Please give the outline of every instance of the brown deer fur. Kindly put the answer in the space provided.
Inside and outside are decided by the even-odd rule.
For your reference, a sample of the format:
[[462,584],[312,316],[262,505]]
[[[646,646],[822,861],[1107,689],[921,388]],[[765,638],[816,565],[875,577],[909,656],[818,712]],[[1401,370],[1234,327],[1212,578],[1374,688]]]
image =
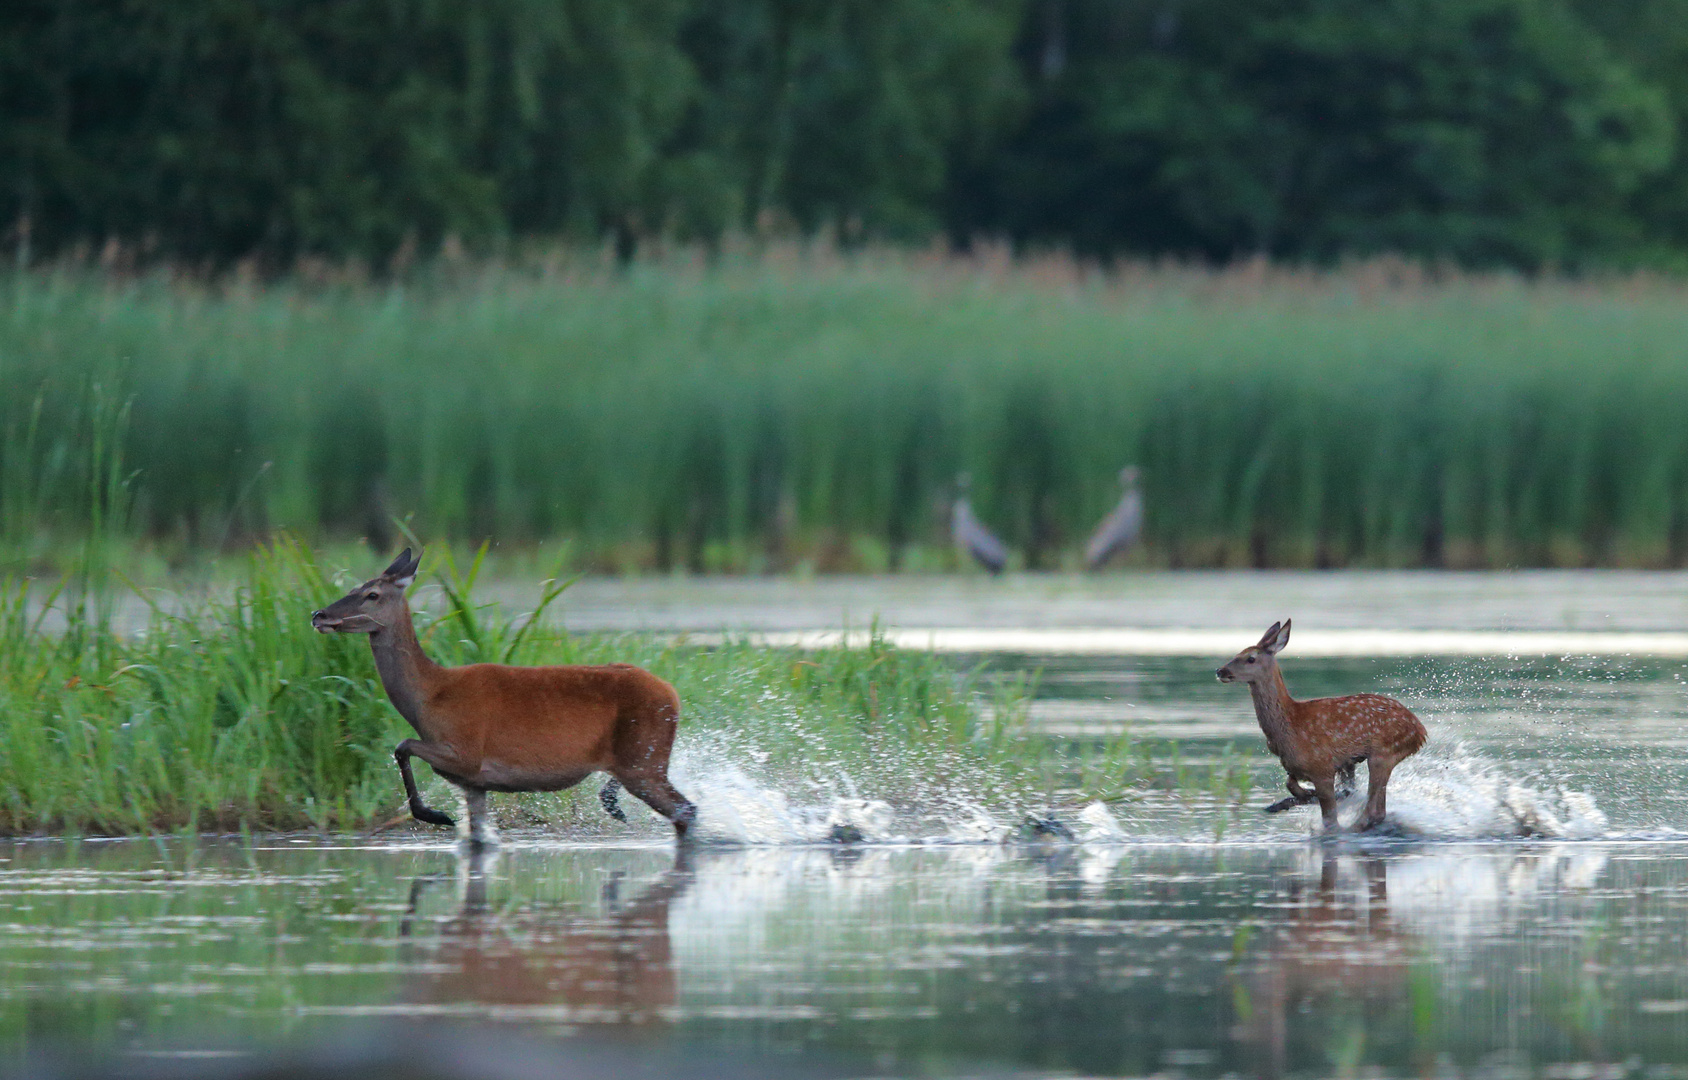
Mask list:
[[[1368,798],[1360,829],[1375,827],[1385,819],[1387,782],[1395,766],[1424,746],[1428,734],[1416,716],[1397,701],[1378,694],[1365,694],[1297,701],[1290,696],[1275,657],[1289,641],[1290,619],[1273,624],[1256,645],[1244,650],[1216,673],[1222,682],[1242,681],[1249,685],[1258,720],[1271,752],[1279,758],[1288,773],[1287,787],[1295,802],[1319,801],[1325,828],[1336,828],[1336,776],[1363,761],[1368,764]],[[1302,784],[1312,784],[1311,793]]]
[[[417,732],[418,738],[403,740],[394,751],[413,817],[426,823],[452,825],[453,819],[422,804],[410,767],[411,756],[420,758],[462,791],[468,811],[468,840],[476,846],[490,841],[491,833],[486,817],[486,792],[553,791],[572,787],[594,771],[602,771],[669,820],[684,839],[696,807],[668,782],[667,769],[680,712],[679,696],[669,683],[634,665],[520,667],[487,663],[450,668],[433,663],[416,638],[405,594],[419,564],[407,548],[383,573],[312,616],[312,624],[319,632],[368,633],[380,678],[393,705]],[[604,808],[619,818],[613,787],[605,787]]]

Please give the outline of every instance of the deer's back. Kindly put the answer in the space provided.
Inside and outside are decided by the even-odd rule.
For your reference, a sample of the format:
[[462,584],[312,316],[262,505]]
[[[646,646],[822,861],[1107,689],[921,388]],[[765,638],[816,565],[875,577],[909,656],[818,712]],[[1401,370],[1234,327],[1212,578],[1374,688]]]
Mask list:
[[1327,754],[1340,759],[1350,760],[1358,757],[1387,756],[1399,759],[1415,752],[1426,742],[1427,732],[1416,716],[1398,701],[1382,695],[1368,693],[1310,700],[1294,704],[1293,726],[1308,751],[1319,756]]

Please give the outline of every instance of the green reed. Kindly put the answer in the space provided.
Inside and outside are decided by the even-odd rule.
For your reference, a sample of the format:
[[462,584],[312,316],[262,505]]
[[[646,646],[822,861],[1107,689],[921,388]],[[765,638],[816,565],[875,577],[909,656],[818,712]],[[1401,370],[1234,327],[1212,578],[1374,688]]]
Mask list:
[[119,442],[129,536],[177,560],[284,528],[321,541],[369,536],[385,547],[397,516],[435,537],[496,538],[505,549],[568,538],[578,566],[601,571],[949,568],[944,510],[957,473],[972,473],[976,508],[1035,567],[1072,566],[1088,529],[1113,504],[1120,465],[1143,466],[1149,541],[1133,558],[1146,565],[1682,565],[1688,552],[1688,290],[1672,282],[1427,278],[1383,264],[1318,275],[1246,269],[1218,275],[1172,270],[1089,275],[1060,261],[1009,268],[875,252],[847,259],[777,252],[696,266],[678,257],[618,275],[567,262],[433,271],[407,283],[206,287],[55,272],[0,282],[0,559],[43,563],[91,528],[87,445],[98,429]]
[[[0,587],[0,834],[64,831],[117,834],[172,829],[361,828],[388,818],[403,805],[391,748],[410,733],[383,694],[364,640],[312,632],[308,613],[344,591],[306,547],[285,538],[254,548],[236,588],[196,598],[147,593],[153,604],[145,633],[121,634],[104,605],[71,600],[14,576]],[[649,635],[573,636],[527,613],[508,614],[473,601],[474,566],[445,565],[439,577],[448,601],[418,613],[419,633],[428,651],[444,662],[582,663],[629,660],[674,682],[685,701],[679,752],[699,755],[700,768],[743,768],[760,784],[800,798],[827,791],[938,809],[956,801],[1014,813],[1036,801],[1027,780],[1067,748],[1035,736],[1017,684],[957,670],[932,654],[894,649],[876,637],[866,647],[796,651],[734,643],[707,649]],[[594,807],[582,816],[570,799],[528,799],[528,820],[604,822]],[[89,573],[76,587],[97,592],[111,581]],[[565,584],[554,580],[545,591],[555,601]]]

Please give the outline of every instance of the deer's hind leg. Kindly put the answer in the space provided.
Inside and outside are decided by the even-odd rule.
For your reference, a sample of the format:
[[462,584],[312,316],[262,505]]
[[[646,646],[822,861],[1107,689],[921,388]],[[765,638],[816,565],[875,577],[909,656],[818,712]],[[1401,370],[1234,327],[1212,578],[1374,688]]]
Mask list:
[[1369,829],[1383,824],[1386,812],[1386,794],[1388,781],[1397,761],[1388,758],[1374,757],[1369,760],[1369,789],[1365,813],[1358,825],[1359,829]]
[[675,788],[663,772],[637,771],[616,771],[612,774],[628,792],[638,798],[672,823],[679,838],[684,839],[696,814],[696,806]]
[[1339,797],[1346,797],[1354,791],[1356,770],[1358,765],[1366,760],[1364,756],[1347,762],[1337,771],[1336,784]]

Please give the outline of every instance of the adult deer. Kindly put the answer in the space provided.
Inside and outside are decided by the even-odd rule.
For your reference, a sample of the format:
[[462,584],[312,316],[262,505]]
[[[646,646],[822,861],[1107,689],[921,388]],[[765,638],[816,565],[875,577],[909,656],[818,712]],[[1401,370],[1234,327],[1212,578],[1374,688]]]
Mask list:
[[1369,765],[1367,809],[1357,827],[1363,829],[1378,826],[1385,816],[1387,783],[1395,766],[1424,746],[1428,733],[1414,714],[1395,700],[1375,693],[1297,701],[1290,696],[1275,657],[1289,641],[1291,622],[1274,623],[1256,645],[1244,650],[1216,672],[1220,681],[1248,683],[1257,717],[1270,749],[1285,766],[1291,805],[1318,800],[1326,830],[1337,828],[1336,779],[1340,771],[1351,777],[1354,766],[1363,761]]
[[607,771],[613,778],[600,795],[609,814],[623,818],[615,799],[616,782],[670,821],[683,840],[697,810],[666,778],[680,711],[679,696],[669,683],[634,665],[520,667],[487,663],[445,668],[428,658],[417,639],[405,594],[420,564],[407,548],[386,570],[310,617],[318,632],[368,633],[377,668],[390,701],[420,737],[403,740],[394,751],[413,818],[426,823],[452,826],[454,819],[422,803],[410,766],[410,757],[419,757],[462,792],[467,810],[467,840],[475,848],[495,841],[485,809],[487,792],[552,791],[570,788],[595,771]]

